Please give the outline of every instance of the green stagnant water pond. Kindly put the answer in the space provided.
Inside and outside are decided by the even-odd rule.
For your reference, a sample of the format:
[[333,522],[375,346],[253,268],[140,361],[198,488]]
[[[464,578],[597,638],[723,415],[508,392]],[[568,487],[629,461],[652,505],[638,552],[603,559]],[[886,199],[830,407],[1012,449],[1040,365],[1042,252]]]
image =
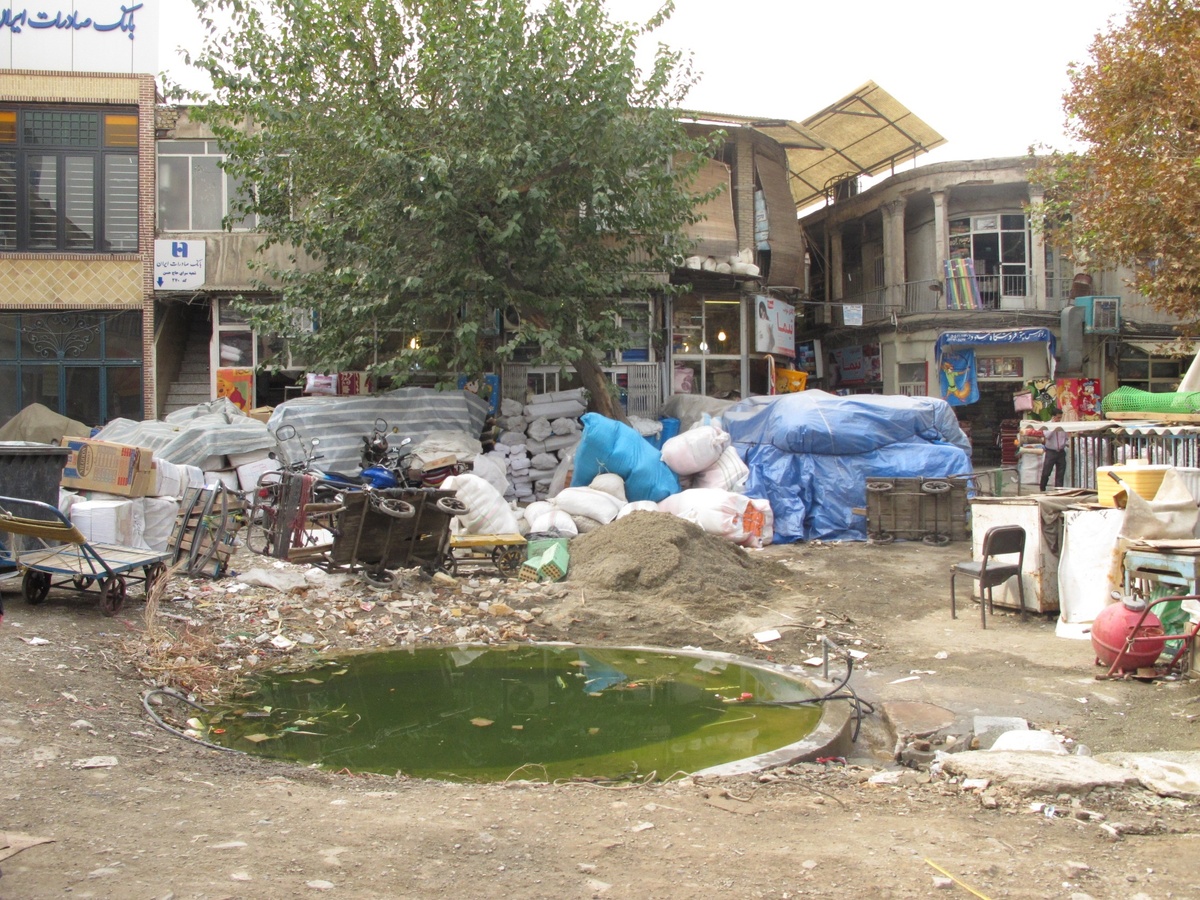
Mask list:
[[712,657],[635,649],[604,649],[549,645],[517,645],[500,647],[461,646],[388,651],[344,657],[312,669],[269,674],[251,686],[251,692],[225,708],[210,711],[201,734],[211,742],[272,758],[318,764],[329,769],[475,781],[573,778],[668,777],[772,751],[805,738],[819,722],[819,704],[784,705],[814,697],[807,683],[782,673]]

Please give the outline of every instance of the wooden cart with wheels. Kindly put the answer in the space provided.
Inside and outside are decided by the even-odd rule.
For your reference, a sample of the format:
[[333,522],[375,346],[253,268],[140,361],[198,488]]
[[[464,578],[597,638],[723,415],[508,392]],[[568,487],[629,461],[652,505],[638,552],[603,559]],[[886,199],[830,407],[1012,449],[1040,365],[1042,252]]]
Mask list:
[[0,551],[0,560],[14,564],[23,571],[22,594],[26,602],[35,604],[43,603],[52,587],[88,592],[95,586],[99,593],[99,607],[104,614],[111,616],[120,610],[125,600],[129,583],[143,583],[147,592],[165,571],[164,562],[171,554],[119,545],[89,542],[72,522],[55,507],[39,501],[0,496],[0,533],[4,533],[4,549]]
[[515,534],[466,534],[452,535],[450,539],[450,553],[446,567],[454,575],[465,566],[493,566],[505,578],[516,578],[526,558],[526,537]]

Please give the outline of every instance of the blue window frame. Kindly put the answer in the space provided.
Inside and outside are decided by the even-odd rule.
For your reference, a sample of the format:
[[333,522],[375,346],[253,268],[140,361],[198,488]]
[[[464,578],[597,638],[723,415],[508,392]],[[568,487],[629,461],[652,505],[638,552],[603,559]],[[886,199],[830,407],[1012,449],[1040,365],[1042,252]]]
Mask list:
[[27,405],[38,403],[87,425],[101,425],[118,416],[138,420],[143,418],[142,315],[138,310],[118,312],[60,311],[0,312],[0,422],[5,422]]

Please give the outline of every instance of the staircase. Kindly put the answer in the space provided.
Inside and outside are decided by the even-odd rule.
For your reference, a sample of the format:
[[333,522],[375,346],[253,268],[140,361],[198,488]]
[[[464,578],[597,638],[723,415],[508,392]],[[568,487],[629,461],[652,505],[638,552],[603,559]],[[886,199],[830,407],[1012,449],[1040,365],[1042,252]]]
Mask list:
[[179,375],[169,387],[163,415],[183,408],[210,401],[213,397],[209,364],[210,356],[211,326],[207,316],[207,310],[202,309],[191,315],[188,339],[183,356]]

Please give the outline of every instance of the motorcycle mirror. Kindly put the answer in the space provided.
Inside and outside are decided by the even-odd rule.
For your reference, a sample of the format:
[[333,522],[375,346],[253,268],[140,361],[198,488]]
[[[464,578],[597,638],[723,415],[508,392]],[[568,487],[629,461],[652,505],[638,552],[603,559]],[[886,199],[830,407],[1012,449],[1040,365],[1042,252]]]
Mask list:
[[311,446],[315,449],[320,443],[320,439],[318,438],[313,438],[311,442]]
[[381,434],[386,432],[388,428],[388,423],[382,418],[376,418],[374,428],[376,432]]
[[412,437],[406,437],[401,440],[397,446],[400,447],[406,446],[412,442]]
[[290,440],[296,436],[296,430],[294,426],[289,424],[279,426],[274,434],[277,441],[282,442]]

